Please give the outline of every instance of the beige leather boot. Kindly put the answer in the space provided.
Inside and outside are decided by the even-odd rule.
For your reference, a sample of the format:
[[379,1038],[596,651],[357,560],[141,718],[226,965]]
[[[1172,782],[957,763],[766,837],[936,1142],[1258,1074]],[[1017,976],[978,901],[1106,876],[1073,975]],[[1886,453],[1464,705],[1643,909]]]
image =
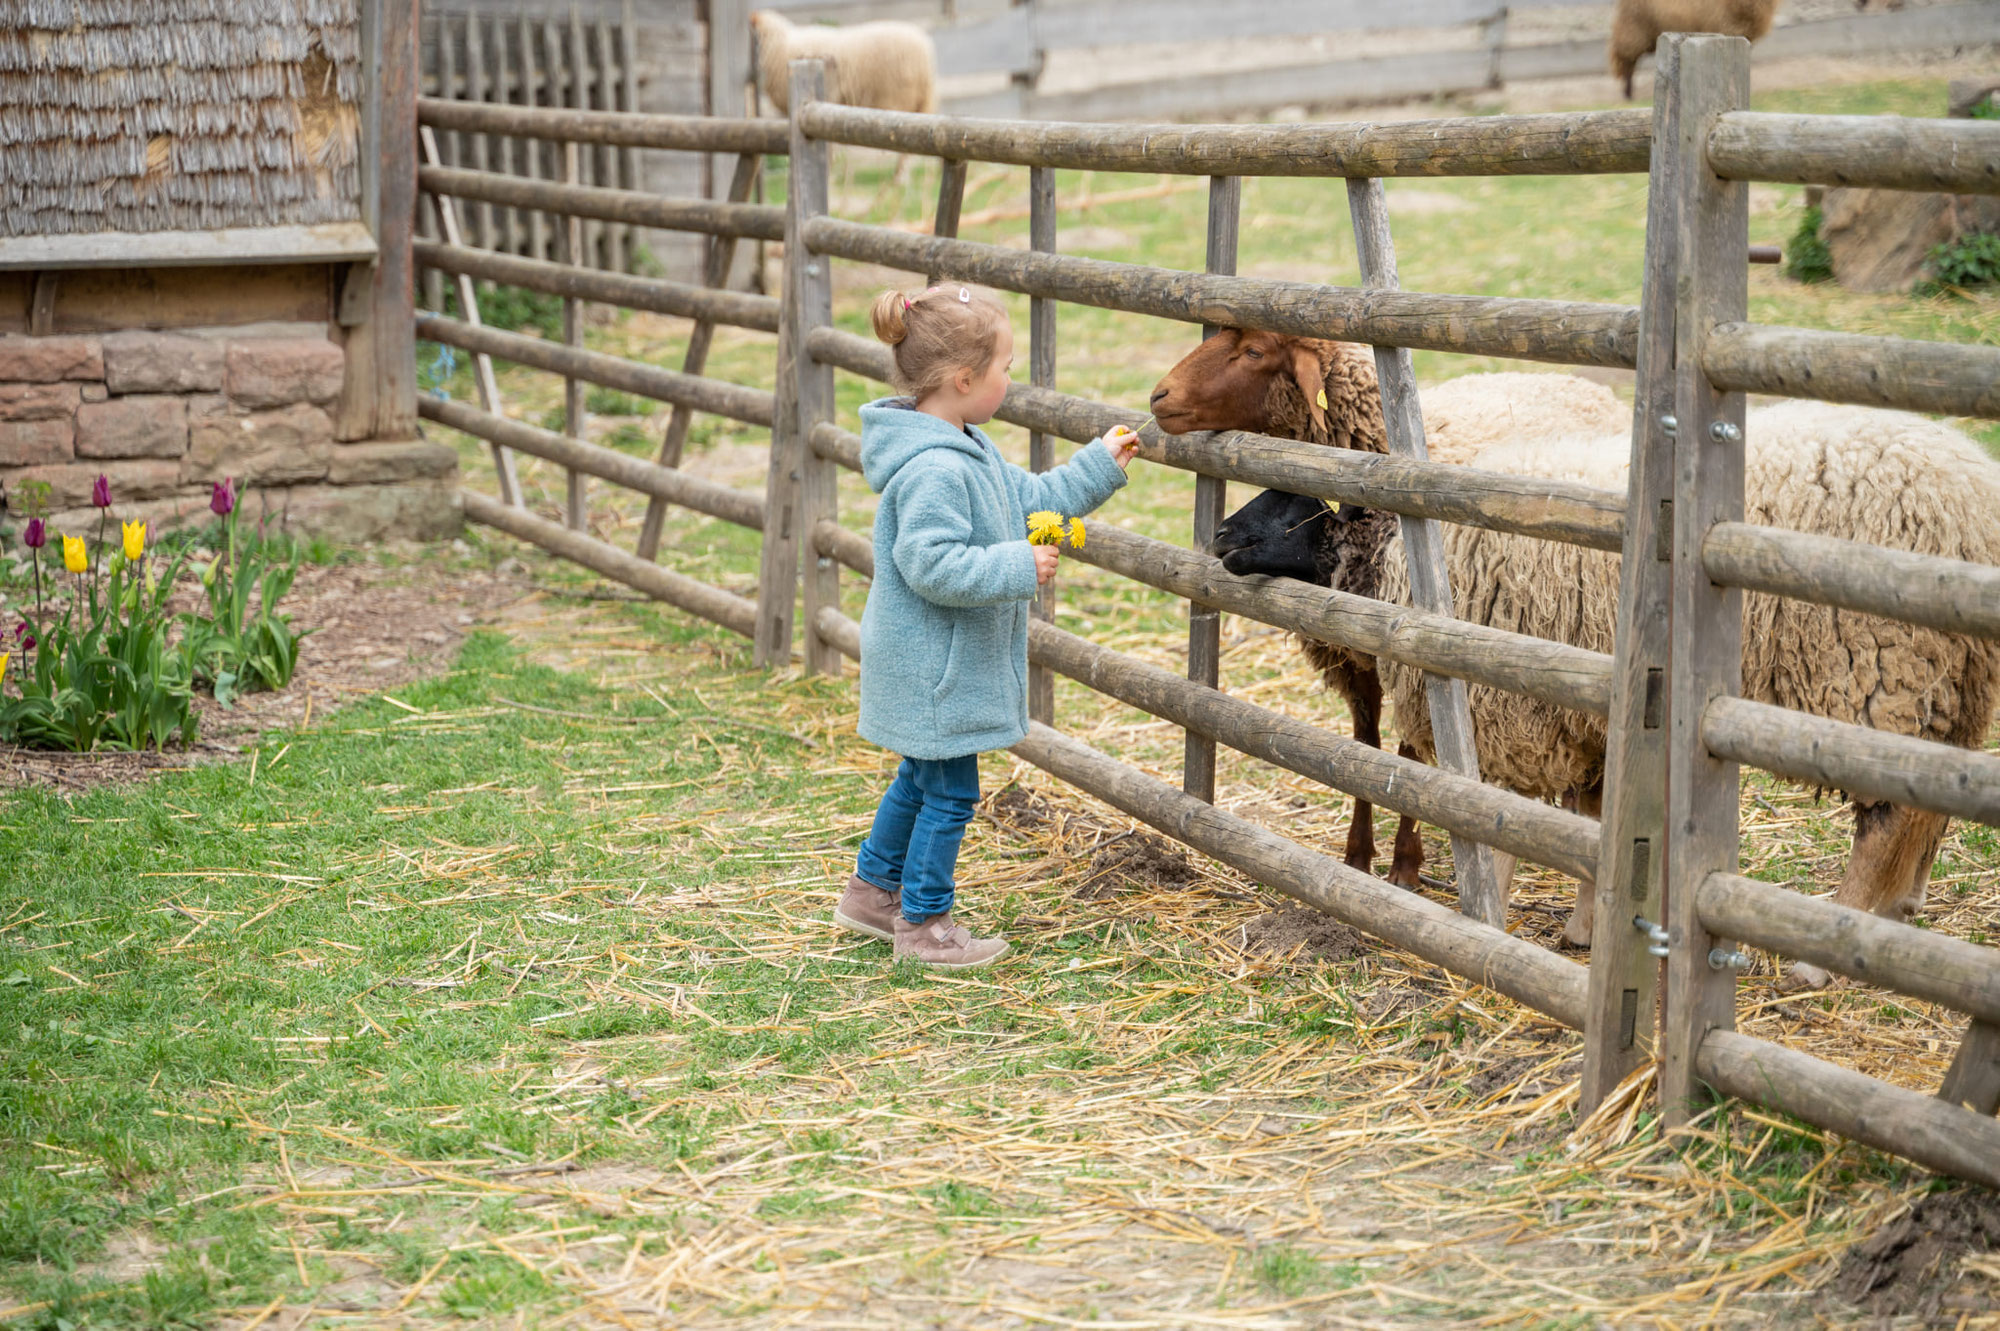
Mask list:
[[893,943],[895,922],[900,919],[900,894],[883,889],[855,876],[851,876],[840,900],[835,906],[832,918],[835,923],[849,930]]
[[894,922],[894,957],[899,961],[907,959],[928,967],[953,970],[981,967],[995,961],[1009,950],[1008,941],[998,938],[975,939],[967,929],[953,921],[950,911],[927,918],[920,923],[912,923],[899,914]]

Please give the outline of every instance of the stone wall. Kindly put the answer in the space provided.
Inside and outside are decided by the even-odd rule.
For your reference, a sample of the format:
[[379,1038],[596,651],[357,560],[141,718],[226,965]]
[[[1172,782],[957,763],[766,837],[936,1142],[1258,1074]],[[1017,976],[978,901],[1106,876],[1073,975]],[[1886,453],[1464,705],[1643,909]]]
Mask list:
[[229,476],[247,496],[246,517],[354,543],[394,538],[429,540],[456,534],[461,525],[456,454],[446,445],[423,440],[340,442],[330,410],[342,391],[345,366],[341,345],[291,329],[271,336],[240,329],[192,332],[132,331],[95,335],[0,336],[0,488],[10,517],[19,522],[23,481],[47,481],[52,526],[72,534],[94,532],[98,513],[88,505],[92,483],[101,472],[111,480],[114,519],[147,519],[159,525],[206,518],[212,483]]

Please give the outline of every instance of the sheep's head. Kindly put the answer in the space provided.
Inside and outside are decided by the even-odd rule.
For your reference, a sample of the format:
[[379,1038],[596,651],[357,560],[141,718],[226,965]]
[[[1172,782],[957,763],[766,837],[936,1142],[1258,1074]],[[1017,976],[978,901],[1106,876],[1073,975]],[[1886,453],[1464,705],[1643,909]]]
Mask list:
[[1226,519],[1218,529],[1209,547],[1231,574],[1283,576],[1321,585],[1332,585],[1332,573],[1338,562],[1338,546],[1346,526],[1368,511],[1357,506],[1343,505],[1337,512],[1322,499],[1268,489]]
[[1245,430],[1268,433],[1273,421],[1274,399],[1294,393],[1302,394],[1314,424],[1323,431],[1326,419],[1320,400],[1325,385],[1318,340],[1254,330],[1222,329],[1183,358],[1157,385],[1151,397],[1152,412],[1162,429],[1175,434],[1209,430]]

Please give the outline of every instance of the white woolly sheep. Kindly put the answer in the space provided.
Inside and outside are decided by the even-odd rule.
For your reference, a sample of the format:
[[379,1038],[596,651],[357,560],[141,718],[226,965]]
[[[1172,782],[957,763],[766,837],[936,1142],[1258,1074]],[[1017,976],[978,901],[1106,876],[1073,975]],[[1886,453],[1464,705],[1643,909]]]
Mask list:
[[1754,42],[1770,32],[1780,0],[1618,0],[1613,16],[1608,46],[1612,74],[1622,81],[1625,98],[1633,98],[1633,75],[1639,57],[1653,52],[1660,35],[1670,32],[1703,32],[1742,36]]
[[[1982,563],[2000,563],[2000,467],[1960,431],[1907,413],[1809,402],[1791,402],[1751,413],[1747,428],[1746,520]],[[1982,743],[2000,698],[2000,645],[1786,599],[1754,594],[1746,597],[1743,696],[1810,713],[1964,747]],[[1619,559],[1607,553],[1456,525],[1445,538],[1458,613],[1484,624],[1610,653],[1617,606]],[[1602,791],[1606,723],[1600,718],[1474,684],[1468,688],[1483,777],[1533,797],[1575,799],[1584,813],[1596,814]],[[1916,914],[1947,818],[1898,806],[1856,803],[1855,849],[1835,900],[1890,916]],[[1570,480],[1616,490],[1626,488],[1630,442],[1623,431],[1591,437],[1525,439],[1489,447],[1472,460],[1479,469]],[[1379,666],[1406,744],[1428,759],[1431,741],[1421,673],[1384,661]],[[1398,538],[1383,549],[1382,597],[1406,602],[1407,575]],[[1572,942],[1588,942],[1591,896],[1585,892],[1567,930]],[[1261,556],[1241,546],[1232,555],[1235,571],[1260,571]],[[1329,516],[1316,540],[1337,541],[1338,518]],[[1824,974],[1800,966],[1798,977],[1818,983]]]
[[871,21],[844,27],[793,24],[776,11],[760,10],[751,14],[759,88],[781,115],[789,109],[788,63],[799,58],[822,58],[827,62],[827,99],[846,105],[928,113],[937,111],[936,56],[930,35],[914,24],[900,21]]

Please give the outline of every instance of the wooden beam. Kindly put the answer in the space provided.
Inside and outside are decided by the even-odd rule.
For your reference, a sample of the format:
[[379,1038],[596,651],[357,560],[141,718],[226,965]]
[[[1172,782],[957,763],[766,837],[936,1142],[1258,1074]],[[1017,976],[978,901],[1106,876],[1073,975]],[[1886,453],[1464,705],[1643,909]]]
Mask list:
[[1719,117],[1703,143],[1710,168],[1723,178],[1953,193],[2000,194],[2000,124],[1985,120],[1785,114],[1737,110]]
[[2000,1105],[2000,1024],[1984,1020],[1975,1020],[1968,1026],[1940,1088],[1938,1098],[1952,1105],[1965,1107],[1978,1114],[1992,1116]]
[[1719,523],[1706,533],[1701,551],[1704,570],[1718,583],[1874,614],[1947,632],[2000,640],[2000,567],[1896,550],[1840,538],[1739,523]]
[[[1374,349],[1389,455],[1420,463],[1428,461],[1413,365],[1408,349],[1379,344]],[[1396,291],[1399,279],[1384,190],[1378,178],[1349,179],[1348,199],[1364,288],[1374,291]],[[1438,766],[1473,781],[1479,780],[1479,765],[1466,688],[1462,680],[1426,672],[1424,682]],[[1413,606],[1436,616],[1456,615],[1441,529],[1430,519],[1401,515],[1400,522]],[[1461,911],[1495,928],[1505,928],[1507,905],[1489,848],[1471,837],[1453,835],[1452,851]]]
[[1718,387],[1738,391],[1776,394],[1946,414],[2000,418],[2000,346],[1946,343],[1734,322],[1714,329],[1705,347],[1703,368]]
[[1702,924],[1695,895],[1710,873],[1733,874],[1738,867],[1738,766],[1713,755],[1701,737],[1702,713],[1712,699],[1740,692],[1742,652],[1742,592],[1713,584],[1700,564],[1701,542],[1714,522],[1742,520],[1744,509],[1744,398],[1712,387],[1700,367],[1706,335],[1716,324],[1743,319],[1747,302],[1748,188],[1743,182],[1719,179],[1705,164],[1702,149],[1718,116],[1748,104],[1749,44],[1740,37],[1670,34],[1661,40],[1679,47],[1669,66],[1679,101],[1675,140],[1659,147],[1674,154],[1676,278],[1675,353],[1675,471],[1671,584],[1672,661],[1669,671],[1666,896],[1670,948],[1662,1041],[1661,1101],[1669,1125],[1684,1124],[1704,1097],[1695,1055],[1734,1025],[1735,970],[1711,965],[1711,951],[1723,942]]
[[[1241,202],[1241,177],[1224,175],[1210,177],[1206,241],[1205,269],[1209,274],[1234,275],[1237,266]],[[1187,677],[1195,683],[1211,687],[1219,686],[1221,615],[1216,607],[1190,600]],[[1197,474],[1192,519],[1191,549],[1208,552],[1227,511],[1227,481],[1223,478]],[[1190,730],[1184,739],[1183,790],[1191,796],[1212,803],[1215,797],[1216,751],[1214,740]],[[1216,325],[1203,325],[1203,341],[1219,330]]]
[[[809,332],[832,324],[832,263],[801,241],[787,239],[785,284],[796,354],[790,453],[799,463],[799,553],[805,623],[810,626],[821,607],[839,609],[839,566],[834,560],[812,554],[807,537],[817,521],[838,521],[837,469],[804,446],[814,425],[831,420],[835,409],[833,366],[811,355]],[[829,207],[830,150],[826,143],[806,138],[793,115],[787,225],[787,237],[802,238],[811,220],[825,215]],[[818,60],[794,60],[789,69],[789,103],[795,113],[826,97],[826,64]],[[840,652],[809,629],[805,636],[805,672],[839,674],[844,664]]]
[[[1053,391],[1057,372],[1057,301],[1044,297],[1030,297],[1030,385]],[[1035,167],[1029,169],[1030,249],[1040,254],[1054,254],[1057,249],[1057,228],[1055,174],[1053,168]],[[1027,701],[1030,719],[1046,725],[1054,723],[1054,677],[1048,670],[1031,662],[1028,670]],[[1029,430],[1029,467],[1035,473],[1047,472],[1054,466],[1053,441],[1045,431]],[[1053,624],[1058,592],[1055,580],[1038,587],[1032,606],[1032,617],[1043,624]]]
[[630,223],[649,227],[776,240],[783,238],[783,209],[766,205],[717,203],[705,200],[669,200],[623,190],[532,180],[444,167],[424,167],[419,174],[421,187],[436,193],[537,208],[554,213]]
[[921,236],[831,217],[813,221],[804,240],[814,251],[918,273],[931,272],[1026,294],[1183,321],[1388,345],[1533,360],[1630,368],[1635,363],[1637,307],[1554,301],[1392,291],[1368,291],[1312,283],[1196,274],[1066,255],[1042,255],[965,241]]
[[778,329],[779,305],[777,298],[711,289],[692,284],[612,273],[422,241],[414,245],[414,258],[419,266],[547,293],[772,333]]
[[[1674,479],[1674,441],[1668,430],[1676,389],[1674,358],[1677,200],[1674,153],[1660,152],[1652,162],[1626,514],[1605,765],[1598,875],[1590,886],[1592,914],[1589,1006],[1578,1114],[1583,1119],[1655,1052],[1659,964],[1633,919],[1661,920],[1666,762],[1665,689],[1671,654],[1669,532]],[[1679,47],[1662,45],[1654,98],[1654,143],[1676,142],[1680,103],[1674,71]]]
[[788,121],[777,118],[749,119],[733,117],[685,116],[577,110],[554,106],[532,108],[458,102],[426,97],[420,100],[416,111],[423,122],[441,129],[514,135],[527,138],[617,146],[708,152],[785,155],[789,139]]

